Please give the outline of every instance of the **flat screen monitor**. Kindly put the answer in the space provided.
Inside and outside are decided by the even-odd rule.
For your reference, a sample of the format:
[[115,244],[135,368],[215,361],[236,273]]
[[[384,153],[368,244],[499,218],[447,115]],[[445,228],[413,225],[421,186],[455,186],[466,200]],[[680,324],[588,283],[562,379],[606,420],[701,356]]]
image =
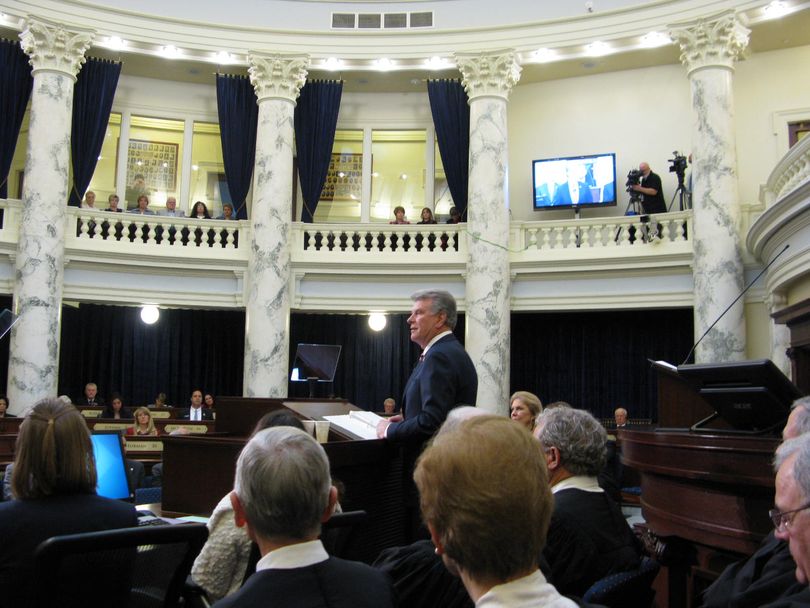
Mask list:
[[678,374],[693,386],[714,409],[718,416],[730,424],[734,429],[750,431],[762,431],[774,428],[782,424],[789,414],[792,402],[802,396],[798,388],[768,359],[746,361],[684,365],[678,366]]
[[91,436],[98,480],[97,484],[97,494],[104,497],[115,499],[127,499],[131,496],[129,486],[122,440],[120,434],[115,431],[94,431]]
[[534,210],[612,206],[616,205],[617,199],[615,153],[610,153],[534,160],[532,165],[533,205]]
[[305,382],[309,380],[315,379],[319,382],[333,382],[339,360],[341,349],[341,345],[307,344],[298,344],[291,374],[291,381]]

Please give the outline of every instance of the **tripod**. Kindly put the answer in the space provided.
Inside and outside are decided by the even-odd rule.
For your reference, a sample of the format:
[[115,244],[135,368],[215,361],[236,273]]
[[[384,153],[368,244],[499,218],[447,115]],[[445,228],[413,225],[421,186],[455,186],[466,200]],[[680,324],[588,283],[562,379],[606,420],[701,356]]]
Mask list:
[[679,201],[679,210],[681,211],[692,208],[692,198],[691,191],[685,187],[684,180],[684,171],[682,170],[677,171],[678,182],[678,186],[671,200],[667,210],[671,211],[673,205],[676,198],[677,197]]

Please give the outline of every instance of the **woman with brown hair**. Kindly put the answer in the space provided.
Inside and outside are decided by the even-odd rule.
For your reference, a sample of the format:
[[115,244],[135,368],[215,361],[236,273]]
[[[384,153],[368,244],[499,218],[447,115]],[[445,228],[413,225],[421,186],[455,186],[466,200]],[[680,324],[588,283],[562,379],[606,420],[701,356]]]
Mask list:
[[45,399],[35,405],[21,425],[16,445],[16,457],[11,481],[14,500],[0,504],[0,606],[27,606],[33,594],[33,555],[40,543],[53,536],[136,526],[137,516],[133,505],[101,497],[96,494],[97,476],[90,435],[84,418],[75,407],[56,399]]

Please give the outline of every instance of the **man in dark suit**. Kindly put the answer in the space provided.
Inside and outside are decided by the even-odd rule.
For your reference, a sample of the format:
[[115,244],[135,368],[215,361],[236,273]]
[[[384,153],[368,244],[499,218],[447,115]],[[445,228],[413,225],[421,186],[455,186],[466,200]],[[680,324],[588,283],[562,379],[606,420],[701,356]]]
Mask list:
[[577,204],[589,203],[593,202],[593,197],[589,186],[584,182],[569,181],[557,186],[552,202],[552,206],[563,206]]
[[192,392],[190,407],[187,412],[183,413],[180,417],[180,419],[195,421],[208,420],[214,420],[213,412],[209,409],[202,407],[203,403],[203,393],[198,389]]
[[231,500],[237,526],[246,528],[248,536],[257,543],[261,556],[256,569],[239,591],[216,603],[215,608],[246,608],[270,606],[277,608],[316,606],[339,608],[387,608],[393,606],[393,589],[388,576],[364,564],[330,557],[319,539],[322,523],[330,518],[337,500],[337,491],[331,481],[329,462],[324,450],[307,432],[291,427],[274,427],[258,432],[246,445],[239,457]]
[[424,290],[413,294],[411,298],[414,302],[408,322],[411,340],[423,348],[423,352],[405,387],[402,403],[402,414],[380,422],[377,429],[378,437],[409,446],[421,447],[438,429],[446,418],[449,411],[459,405],[475,405],[477,393],[477,375],[474,365],[462,346],[452,333],[457,320],[456,301],[449,292],[438,290]]
[[98,389],[95,383],[90,382],[85,385],[84,398],[74,405],[85,406],[95,406],[104,407],[104,401],[98,394]]

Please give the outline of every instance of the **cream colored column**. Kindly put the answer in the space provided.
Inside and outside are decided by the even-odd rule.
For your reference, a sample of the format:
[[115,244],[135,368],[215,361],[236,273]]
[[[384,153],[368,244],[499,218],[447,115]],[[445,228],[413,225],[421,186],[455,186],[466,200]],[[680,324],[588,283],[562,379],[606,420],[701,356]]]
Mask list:
[[[744,271],[741,253],[740,222],[732,81],[735,61],[740,57],[748,42],[749,30],[744,27],[732,11],[712,18],[673,27],[671,33],[680,45],[682,62],[686,66],[691,88],[693,112],[693,173],[694,313],[695,339],[699,338],[744,288]],[[746,344],[744,304],[741,298],[723,317],[708,334],[696,350],[696,362],[732,361],[744,359]]]
[[290,296],[290,237],[292,217],[292,178],[294,131],[293,121],[295,102],[305,82],[310,61],[307,55],[291,55],[250,53],[248,71],[258,99],[258,118],[251,217],[252,231],[247,272],[245,301],[246,315],[243,394],[249,397],[286,397],[288,388]]
[[14,311],[20,318],[11,333],[8,390],[12,412],[22,413],[42,398],[57,396],[61,305],[64,276],[65,233],[73,95],[77,75],[94,35],[92,31],[77,31],[34,17],[29,17],[20,36],[22,49],[30,58],[33,81],[23,194],[23,209],[15,263]]
[[470,133],[468,203],[468,252],[466,283],[466,333],[465,346],[475,365],[478,375],[477,406],[498,413],[507,413],[510,384],[510,313],[511,283],[508,252],[509,228],[507,112],[508,96],[520,77],[521,69],[512,49],[490,52],[457,54],[455,58],[463,77],[462,83],[468,95],[470,108]]
[[[788,353],[790,346],[790,331],[786,324],[776,324],[772,317],[770,321],[771,353],[770,358],[779,369],[789,378],[792,376],[791,362]],[[770,315],[774,315],[786,307],[788,302],[786,294],[780,291],[771,293],[766,302]]]

